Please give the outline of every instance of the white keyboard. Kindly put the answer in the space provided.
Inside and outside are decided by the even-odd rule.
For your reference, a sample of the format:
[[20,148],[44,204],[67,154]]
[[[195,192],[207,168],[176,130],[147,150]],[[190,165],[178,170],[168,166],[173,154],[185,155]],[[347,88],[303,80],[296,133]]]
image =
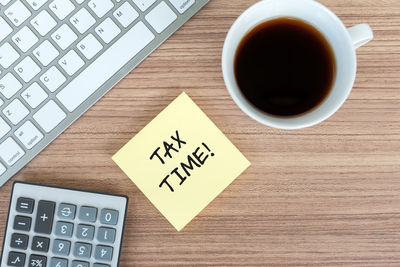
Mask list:
[[209,1],[207,0],[0,0],[0,186],[25,165],[137,65],[148,55]]

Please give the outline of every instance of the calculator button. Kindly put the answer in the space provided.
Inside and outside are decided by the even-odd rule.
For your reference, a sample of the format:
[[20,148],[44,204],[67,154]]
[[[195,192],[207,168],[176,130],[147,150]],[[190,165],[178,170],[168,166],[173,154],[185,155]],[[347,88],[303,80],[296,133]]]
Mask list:
[[89,267],[89,263],[88,262],[78,261],[72,261],[72,263],[71,267]]
[[18,212],[32,214],[34,206],[34,201],[33,199],[20,197],[17,201],[17,205],[16,209]]
[[42,201],[39,201],[37,214],[35,226],[35,232],[40,233],[50,234],[52,230],[53,218],[54,216],[55,204],[54,202],[41,200]]
[[71,242],[65,240],[61,240],[57,239],[55,241],[54,239],[52,250],[53,253],[59,255],[63,255],[68,256],[70,252]]
[[14,229],[17,230],[26,231],[30,231],[31,225],[31,219],[30,217],[20,216],[16,216],[14,222]]
[[72,237],[73,229],[73,223],[61,222],[60,221],[56,223],[55,233],[57,236],[68,237]]
[[92,246],[89,244],[77,242],[78,243],[75,243],[74,255],[75,257],[84,258],[90,258],[91,254]]
[[73,220],[75,217],[76,210],[76,206],[74,205],[62,203],[59,206],[57,216],[63,219]]
[[97,208],[84,206],[80,208],[79,217],[80,220],[86,222],[95,222],[97,217]]
[[50,267],[68,267],[68,261],[67,259],[57,258],[51,258],[50,265]]
[[31,249],[34,251],[47,252],[48,252],[49,248],[50,239],[49,238],[34,236],[36,237],[33,237]]
[[110,267],[110,265],[104,264],[96,263],[92,266],[95,267]]
[[103,243],[114,243],[116,234],[116,230],[112,228],[101,227],[98,229],[97,238],[98,240]]
[[47,259],[47,257],[38,255],[31,255],[29,259],[29,262],[28,267],[46,267]]
[[8,258],[8,263],[7,261],[8,266],[21,267],[23,267],[25,264],[26,255],[22,253],[12,252],[10,252]]
[[100,222],[103,224],[112,225],[116,225],[118,221],[118,211],[109,209],[102,209],[101,212],[100,218]]
[[10,246],[13,248],[22,249],[26,249],[28,245],[29,236],[27,235],[14,233],[11,238],[11,242]]
[[110,261],[112,260],[113,252],[113,248],[108,246],[102,246],[98,245],[97,247],[96,245],[95,253],[94,255],[95,259],[103,261]]
[[89,240],[93,240],[94,236],[95,227],[88,225],[79,224],[77,228],[76,237],[79,239]]

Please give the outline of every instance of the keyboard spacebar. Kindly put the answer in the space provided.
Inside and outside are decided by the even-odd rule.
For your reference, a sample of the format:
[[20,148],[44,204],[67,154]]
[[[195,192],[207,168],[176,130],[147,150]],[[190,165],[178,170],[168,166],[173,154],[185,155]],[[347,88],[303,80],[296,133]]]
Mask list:
[[155,37],[151,31],[145,26],[143,22],[139,22],[126,33],[115,43],[90,65],[83,71],[76,78],[57,94],[57,97],[64,106],[71,112],[75,110],[80,105],[90,96],[136,55],[152,41]]

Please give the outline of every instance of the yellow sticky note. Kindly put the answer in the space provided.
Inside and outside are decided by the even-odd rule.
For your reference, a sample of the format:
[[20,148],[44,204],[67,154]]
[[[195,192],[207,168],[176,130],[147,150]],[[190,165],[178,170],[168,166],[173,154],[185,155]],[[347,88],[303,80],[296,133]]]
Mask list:
[[176,229],[180,231],[204,208],[251,164],[216,126],[186,94],[183,93],[177,98],[119,151],[112,158],[116,163],[139,188]]

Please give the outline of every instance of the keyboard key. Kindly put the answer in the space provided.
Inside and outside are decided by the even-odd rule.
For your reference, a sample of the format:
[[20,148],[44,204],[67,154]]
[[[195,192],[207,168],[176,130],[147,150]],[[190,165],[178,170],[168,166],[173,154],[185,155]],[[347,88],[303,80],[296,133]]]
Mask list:
[[29,110],[23,105],[19,99],[15,99],[3,110],[3,114],[15,125],[16,125],[21,121],[28,115],[29,115]]
[[43,106],[38,112],[33,115],[34,120],[48,133],[52,131],[56,126],[66,118],[66,115],[56,103],[52,100],[51,100]]
[[89,34],[89,35],[82,40],[82,41],[77,44],[77,47],[82,54],[89,60],[93,58],[103,47],[97,39],[91,34]]
[[74,247],[74,251],[73,255],[76,257],[81,258],[90,258],[91,254],[92,246],[93,245],[85,243],[77,242]]
[[12,248],[23,249],[27,249],[28,245],[29,237],[28,235],[13,233],[15,234],[12,234],[10,247]]
[[34,203],[34,199],[28,198],[20,197],[17,199],[16,210],[17,212],[31,214],[33,213]]
[[84,8],[80,9],[75,15],[73,15],[70,19],[71,24],[82,34],[84,33],[92,26],[96,23],[96,21],[88,11]]
[[0,65],[6,68],[10,67],[20,56],[17,52],[9,43],[4,43],[0,48]]
[[47,40],[46,40],[34,50],[33,53],[38,60],[40,61],[43,66],[48,66],[59,54],[58,50]]
[[116,225],[118,221],[118,211],[109,209],[102,209],[100,215],[100,222],[103,224],[112,225]]
[[54,66],[52,67],[40,77],[40,79],[47,88],[52,92],[56,91],[66,80],[66,79],[62,73]]
[[60,203],[57,214],[59,218],[70,220],[73,220],[75,217],[76,210],[76,206],[71,204]]
[[31,7],[35,10],[37,10],[47,2],[49,0],[26,0]]
[[30,17],[31,13],[27,7],[20,1],[19,0],[14,3],[7,9],[4,12],[6,15],[14,25],[18,27],[19,26],[28,18]]
[[29,262],[28,267],[36,267],[41,266],[45,267],[47,262],[47,257],[38,255],[31,255],[29,259]]
[[69,0],[54,0],[49,6],[53,13],[57,16],[59,20],[62,20],[68,16],[75,8],[74,4]]
[[53,245],[52,252],[57,255],[67,256],[70,254],[71,242],[66,240],[64,240],[56,239],[55,241],[54,239]]
[[55,206],[55,202],[40,200],[38,206],[34,232],[35,231],[37,233],[50,234],[52,230]]
[[[1,117],[0,119],[0,138],[4,137],[11,129],[11,128]],[[1,170],[0,173],[2,173]]]
[[33,239],[31,248],[33,251],[48,252],[50,243],[50,239],[49,238],[34,236]]
[[91,207],[83,206],[80,208],[79,215],[79,219],[84,222],[95,222],[97,217],[97,208]]
[[59,65],[64,69],[67,74],[71,76],[75,74],[78,70],[84,66],[84,62],[78,55],[74,50],[71,50],[63,57],[58,61]]
[[114,7],[114,4],[109,0],[92,0],[90,1],[89,1],[88,5],[99,18],[103,17],[106,13]]
[[93,267],[111,267],[111,266],[106,264],[94,263]]
[[95,230],[93,226],[87,225],[79,224],[77,228],[76,235],[76,236],[78,239],[89,240],[93,240],[94,236],[94,232]]
[[133,0],[133,2],[137,5],[140,10],[144,12],[146,10],[157,1],[155,0]]
[[70,46],[78,37],[77,36],[71,29],[68,25],[65,24],[63,25],[51,35],[52,38],[62,50],[64,50]]
[[67,259],[57,258],[51,258],[50,265],[50,267],[68,267],[68,261]]
[[5,168],[3,164],[0,163],[0,175],[6,172],[7,169]]
[[25,57],[19,64],[18,63],[14,69],[19,76],[27,83],[33,79],[41,70],[37,64],[33,61],[31,57],[27,56],[29,57]]
[[12,73],[7,73],[0,81],[0,92],[8,99],[9,99],[17,92],[22,88],[22,84],[18,81]]
[[24,26],[19,32],[12,37],[13,42],[18,46],[21,51],[25,53],[26,52],[39,41],[36,35],[26,26]]
[[[139,22],[129,30],[108,49],[83,71],[76,78],[57,94],[57,97],[64,106],[71,112],[75,110],[79,106],[102,85],[113,76],[113,74],[126,64],[128,62],[152,41],[155,37],[149,29],[145,26],[143,22]],[[115,53],[120,53],[120,51],[124,51],[124,56],[115,57]],[[135,43],[131,41],[135,39]]]
[[180,14],[182,14],[192,6],[195,2],[195,0],[169,0],[169,1],[176,9]]
[[167,4],[164,1],[159,4],[145,16],[146,19],[149,23],[156,31],[157,33],[161,33],[171,24],[177,19],[177,15],[169,8]]
[[31,221],[33,220],[29,217],[21,216],[16,216],[14,220],[14,224],[13,226],[14,230],[23,231],[30,231],[31,225]]
[[[58,221],[56,224],[55,233],[57,236],[66,237],[72,237],[73,229],[74,225],[71,223],[64,222]],[[78,230],[79,232],[79,227]]]
[[30,23],[36,29],[41,36],[44,36],[52,30],[57,24],[56,22],[46,10],[42,10],[34,19],[32,19]]
[[133,7],[127,2],[124,2],[113,14],[114,16],[124,28],[128,27],[129,25],[139,17],[139,15]]
[[26,121],[19,129],[15,131],[15,135],[27,149],[31,149],[43,139],[43,135],[30,121]]
[[6,21],[1,17],[0,18],[0,42],[6,38],[12,31],[12,29]]
[[33,108],[35,108],[41,104],[46,98],[47,100],[48,94],[35,82],[29,87],[21,94],[22,98]]
[[26,255],[22,253],[14,252],[10,252],[8,257],[8,261],[7,262],[8,266],[19,267],[24,267],[26,258]]
[[6,162],[8,166],[11,166],[15,164],[25,153],[19,145],[10,137],[9,137],[1,144],[0,145],[0,157]]
[[102,227],[101,226],[98,230],[97,235],[97,239],[102,243],[109,243],[111,244],[115,242],[116,230],[112,228]]
[[89,267],[89,263],[88,262],[78,261],[74,261],[76,260],[72,261],[72,263],[71,267]]
[[95,29],[96,33],[102,38],[105,43],[110,43],[121,31],[119,27],[109,18],[107,18]]
[[110,261],[112,260],[113,252],[113,248],[108,246],[104,246],[98,245],[97,247],[96,245],[94,256],[96,260],[105,261]]

